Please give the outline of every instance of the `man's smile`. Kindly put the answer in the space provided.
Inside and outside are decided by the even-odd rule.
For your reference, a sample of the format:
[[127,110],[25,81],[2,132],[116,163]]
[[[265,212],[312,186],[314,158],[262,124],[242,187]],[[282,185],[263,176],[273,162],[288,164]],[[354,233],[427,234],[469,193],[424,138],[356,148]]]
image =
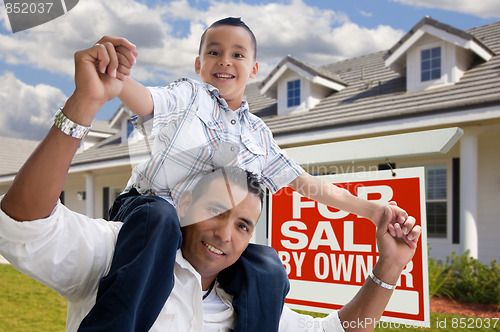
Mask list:
[[225,255],[225,253],[221,250],[209,244],[202,241],[203,245],[210,251],[218,255]]

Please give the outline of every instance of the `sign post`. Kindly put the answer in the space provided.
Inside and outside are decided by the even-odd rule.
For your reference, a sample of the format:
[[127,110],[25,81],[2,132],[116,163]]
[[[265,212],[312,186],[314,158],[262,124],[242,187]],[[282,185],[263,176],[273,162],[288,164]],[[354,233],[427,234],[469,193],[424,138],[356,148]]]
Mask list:
[[[326,313],[339,308],[348,302],[360,288],[378,259],[378,253],[375,234],[376,228],[370,220],[342,211],[331,208],[302,196],[288,186],[271,196],[269,203],[269,244],[276,249],[288,274],[291,286],[286,302],[291,308]],[[386,204],[390,201],[395,201],[411,215],[416,218],[416,224],[422,226],[422,235],[419,240],[417,250],[413,258],[404,269],[381,321],[425,327],[430,327],[428,283],[425,197],[423,168],[397,169],[395,173],[388,171],[357,173],[323,176],[324,179],[349,191],[356,196]]]

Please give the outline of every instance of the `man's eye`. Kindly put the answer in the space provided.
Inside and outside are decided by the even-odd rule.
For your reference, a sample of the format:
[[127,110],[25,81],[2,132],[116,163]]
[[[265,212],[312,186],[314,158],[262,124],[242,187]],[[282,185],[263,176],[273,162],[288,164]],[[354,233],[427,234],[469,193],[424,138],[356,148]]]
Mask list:
[[241,229],[245,231],[247,231],[250,229],[246,226],[248,225],[242,224],[239,225],[240,229]]

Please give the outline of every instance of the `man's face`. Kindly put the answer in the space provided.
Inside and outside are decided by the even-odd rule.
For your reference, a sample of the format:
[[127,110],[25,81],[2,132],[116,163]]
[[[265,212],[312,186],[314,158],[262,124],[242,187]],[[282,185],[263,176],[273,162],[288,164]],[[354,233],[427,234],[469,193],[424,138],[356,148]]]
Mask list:
[[254,47],[252,38],[249,32],[245,29],[241,27],[222,25],[211,28],[206,31],[205,39],[200,51],[200,56],[196,58],[195,65],[195,72],[200,75],[202,80],[218,88],[221,97],[225,99],[231,109],[235,110],[239,108],[241,103],[248,77],[255,78],[258,71],[258,65],[254,57]]
[[191,195],[187,192],[182,196],[178,206],[178,211],[181,221],[181,225],[189,225],[182,228],[183,237],[182,248],[183,255],[200,274],[204,278],[213,278],[222,270],[236,262],[246,248],[253,233],[257,221],[261,212],[261,203],[259,197],[236,185],[227,186],[223,178],[216,178],[208,186],[204,193],[194,202],[190,200]]

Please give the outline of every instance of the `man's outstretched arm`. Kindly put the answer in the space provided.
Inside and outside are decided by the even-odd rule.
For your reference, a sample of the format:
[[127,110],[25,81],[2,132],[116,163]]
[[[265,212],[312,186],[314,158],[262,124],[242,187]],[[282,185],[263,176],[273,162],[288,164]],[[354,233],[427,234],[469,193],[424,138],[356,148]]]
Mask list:
[[[80,139],[69,136],[53,125],[47,135],[32,154],[21,169],[1,203],[1,209],[15,220],[28,221],[47,217],[52,211],[62,190],[71,161],[80,143]],[[119,54],[115,51],[115,45],[109,44],[97,44],[86,50],[75,52],[75,91],[67,101],[62,111],[65,116],[74,122],[83,126],[89,126],[103,104],[117,96],[123,87],[123,83],[129,76],[131,67],[135,62],[135,46],[124,39],[120,39],[120,43],[130,51]]]
[[[399,224],[389,224],[389,217],[382,221],[377,230],[376,234],[379,251],[379,259],[373,270],[373,274],[378,280],[383,282],[387,285],[396,285],[401,273],[415,253],[416,245],[421,234],[421,230],[420,226],[415,226],[415,218],[409,217],[404,224],[411,231],[405,236]],[[339,317],[346,331],[372,331],[385,309],[392,295],[393,290],[388,289],[375,282],[373,278],[368,277],[360,290],[352,300],[339,310]],[[362,325],[357,322],[370,322],[373,324]]]

